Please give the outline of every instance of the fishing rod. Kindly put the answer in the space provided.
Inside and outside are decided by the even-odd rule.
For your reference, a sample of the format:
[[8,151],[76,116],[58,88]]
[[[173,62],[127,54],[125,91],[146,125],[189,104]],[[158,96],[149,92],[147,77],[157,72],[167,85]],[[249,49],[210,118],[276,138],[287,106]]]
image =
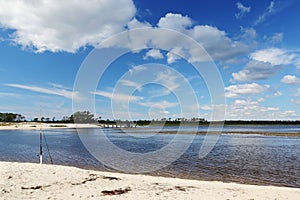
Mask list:
[[39,151],[40,164],[44,163],[43,162],[43,151],[42,146],[43,142],[42,131],[42,127],[41,112],[41,108],[40,111],[40,153]]
[[51,163],[52,164],[53,164],[53,160],[49,149],[48,142],[47,142],[45,134],[43,134],[42,129],[42,125],[41,110],[40,111],[40,153],[39,151],[40,164],[44,163],[43,162],[43,137],[45,141],[45,143],[47,150]]

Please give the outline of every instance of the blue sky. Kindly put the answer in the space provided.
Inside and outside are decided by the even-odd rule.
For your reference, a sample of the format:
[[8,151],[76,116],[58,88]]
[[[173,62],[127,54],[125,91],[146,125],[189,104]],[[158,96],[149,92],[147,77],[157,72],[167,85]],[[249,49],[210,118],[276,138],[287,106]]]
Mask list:
[[[40,109],[45,117],[60,119],[64,116],[68,116],[75,111],[72,106],[76,100],[85,106],[84,96],[74,88],[81,69],[95,51],[108,48],[127,48],[127,53],[113,61],[106,69],[93,91],[85,91],[95,99],[95,114],[104,118],[129,119],[146,119],[186,117],[202,117],[212,120],[212,111],[226,109],[225,119],[249,119],[253,120],[268,119],[300,119],[300,56],[299,41],[300,29],[298,25],[300,2],[295,0],[231,1],[205,0],[201,1],[157,0],[128,0],[112,1],[108,0],[72,1],[30,1],[0,0],[0,112],[15,112],[23,114],[29,119],[39,116]],[[213,93],[219,90],[210,91],[211,84],[218,79],[213,73],[203,78],[194,67],[197,63],[206,71],[205,67],[215,67],[222,78],[223,91],[226,101],[222,102],[212,100]],[[184,40],[184,35],[203,47],[206,53],[198,51]],[[156,34],[158,29],[167,29],[182,33],[182,37],[177,38],[175,34]],[[86,75],[82,84],[87,84],[94,74]],[[124,31],[129,31],[126,36],[133,38],[114,36]],[[101,63],[103,59],[99,58],[94,65]],[[139,33],[135,28],[146,28]],[[204,64],[210,55],[210,64]],[[115,41],[110,38],[115,37]]]

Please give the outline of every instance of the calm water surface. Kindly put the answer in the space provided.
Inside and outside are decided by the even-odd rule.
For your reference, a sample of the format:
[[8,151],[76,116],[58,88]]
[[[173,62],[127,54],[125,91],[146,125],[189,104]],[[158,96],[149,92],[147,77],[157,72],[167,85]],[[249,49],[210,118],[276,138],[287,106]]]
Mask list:
[[[235,182],[255,184],[287,186],[296,187],[300,188],[300,137],[270,136],[266,136],[255,134],[222,134],[219,139],[213,150],[204,159],[199,159],[199,150],[203,142],[205,135],[197,135],[188,149],[181,157],[170,165],[157,171],[149,173],[155,175],[184,178],[206,180],[218,180],[226,182]],[[76,130],[70,129],[58,129],[44,131],[50,150],[51,155],[55,164],[59,164],[75,166],[90,169],[109,171],[114,171],[95,159],[86,149],[82,143]],[[38,162],[39,142],[39,131],[0,131],[0,161]],[[144,135],[137,133],[137,138],[131,135],[121,134],[119,130],[115,129],[104,130],[111,142],[123,149],[132,152],[144,153],[158,150],[166,145],[174,138],[175,134],[156,134],[150,137],[141,137]],[[256,126],[244,127],[238,126],[224,128],[233,131],[250,131],[291,132],[300,132],[300,126]],[[99,129],[86,129],[84,134],[90,134],[101,143],[101,136],[99,139]],[[181,143],[189,142],[192,135],[186,134],[182,139]],[[50,160],[44,145],[44,161],[50,164]],[[168,131],[173,127],[167,127]]]

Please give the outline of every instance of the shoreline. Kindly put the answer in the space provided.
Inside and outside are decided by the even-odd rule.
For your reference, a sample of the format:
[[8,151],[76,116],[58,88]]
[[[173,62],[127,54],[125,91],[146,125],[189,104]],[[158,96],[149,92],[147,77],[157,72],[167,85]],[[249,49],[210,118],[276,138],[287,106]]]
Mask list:
[[[0,123],[0,131],[3,130],[40,130],[42,127],[42,130],[57,129],[76,129],[95,128],[101,129],[104,128],[96,124],[83,124],[61,123],[44,123],[40,124],[39,122],[25,122],[27,123],[21,122],[23,123]],[[210,132],[202,131],[193,132],[191,131],[179,131],[179,132],[171,130],[171,131],[166,130],[162,130],[157,133],[164,134],[195,134],[199,135],[212,134],[237,134],[250,135],[250,134],[254,135],[277,136],[283,136],[300,137],[300,132],[284,132],[252,131],[224,131],[220,132],[216,131],[208,131]],[[142,127],[130,128],[113,128],[109,127],[109,129],[123,130],[136,130],[130,134],[153,134],[153,132],[148,132],[150,131],[141,132],[144,130],[150,130],[148,129],[150,128],[141,126]]]
[[3,130],[40,130],[42,127],[42,130],[53,129],[67,129],[86,128],[101,128],[97,125],[93,124],[81,124],[63,123],[48,123],[30,122],[23,122],[19,123],[7,123],[5,124],[1,123],[0,126],[0,131]]
[[[57,129],[76,129],[95,128],[101,129],[104,128],[100,126],[95,124],[83,124],[61,123],[44,123],[40,124],[39,122],[25,122],[27,123],[21,122],[23,123],[0,123],[0,131],[3,130],[40,130],[42,127],[42,130]],[[252,135],[277,136],[285,136],[300,137],[300,132],[281,132],[253,131],[221,131],[223,132],[211,131],[208,132],[204,131],[199,131],[195,132],[187,131],[172,131],[164,130],[157,133],[162,134],[195,134],[199,135],[212,134],[221,134],[219,135],[226,134],[241,134],[248,135],[252,134]],[[130,134],[153,134],[153,132],[148,132],[150,131],[141,132],[144,130],[152,130],[144,127],[128,128],[111,128],[111,127],[108,129],[125,130],[136,130]]]
[[226,183],[214,181],[204,181],[175,178],[157,177],[146,175],[137,175],[109,172],[86,170],[74,167],[65,166],[27,163],[5,162],[0,161],[0,189],[1,197],[5,199],[38,199],[42,198],[73,199],[135,199],[139,198],[150,199],[197,199],[201,198],[208,199],[286,199],[297,199],[300,195],[300,188],[296,188],[272,186],[266,186],[250,185],[234,183]]
[[[202,131],[198,131],[196,134],[202,135],[209,134],[216,134],[223,135],[221,134],[228,135],[233,134],[233,135],[237,134],[242,135],[257,135],[274,136],[295,136],[300,137],[300,132],[273,132],[255,131],[243,131],[237,132],[239,131],[224,131],[220,132],[212,131],[208,132]],[[195,134],[194,132],[183,131],[179,132],[173,131],[162,131],[158,133],[167,134],[178,134],[176,133],[185,134]]]

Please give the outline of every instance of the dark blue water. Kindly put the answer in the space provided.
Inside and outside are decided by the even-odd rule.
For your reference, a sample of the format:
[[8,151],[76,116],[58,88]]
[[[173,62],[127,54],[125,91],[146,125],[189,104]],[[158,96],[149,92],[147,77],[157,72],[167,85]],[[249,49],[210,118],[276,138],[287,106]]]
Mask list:
[[[167,166],[159,170],[148,173],[154,175],[205,180],[217,180],[227,182],[234,182],[254,184],[272,185],[300,187],[300,137],[272,136],[267,136],[255,134],[222,134],[213,149],[206,157],[199,159],[199,150],[203,142],[205,135],[197,135],[188,149],[179,159]],[[55,164],[68,165],[91,169],[110,171],[115,171],[95,159],[87,150],[82,143],[76,130],[70,129],[44,130],[50,150],[51,155]],[[0,131],[0,161],[39,162],[38,156],[39,148],[39,131]],[[143,134],[137,134],[136,136],[123,134],[117,129],[106,129],[105,133],[112,143],[125,150],[131,152],[144,153],[157,151],[169,143],[176,136],[173,134],[156,134],[150,137],[143,137]],[[97,140],[101,144],[103,138],[99,137],[99,129],[86,129],[83,134],[89,134]],[[279,127],[283,130],[277,132],[297,132],[300,126],[289,126],[285,129],[281,126]],[[186,134],[181,139],[180,144],[188,143],[193,135]],[[44,141],[44,163],[51,163],[48,154]],[[261,127],[259,130],[265,129],[270,130],[272,127]],[[248,127],[242,130],[249,131]],[[214,137],[214,135],[209,135],[206,137]],[[144,163],[145,166],[150,163]]]

